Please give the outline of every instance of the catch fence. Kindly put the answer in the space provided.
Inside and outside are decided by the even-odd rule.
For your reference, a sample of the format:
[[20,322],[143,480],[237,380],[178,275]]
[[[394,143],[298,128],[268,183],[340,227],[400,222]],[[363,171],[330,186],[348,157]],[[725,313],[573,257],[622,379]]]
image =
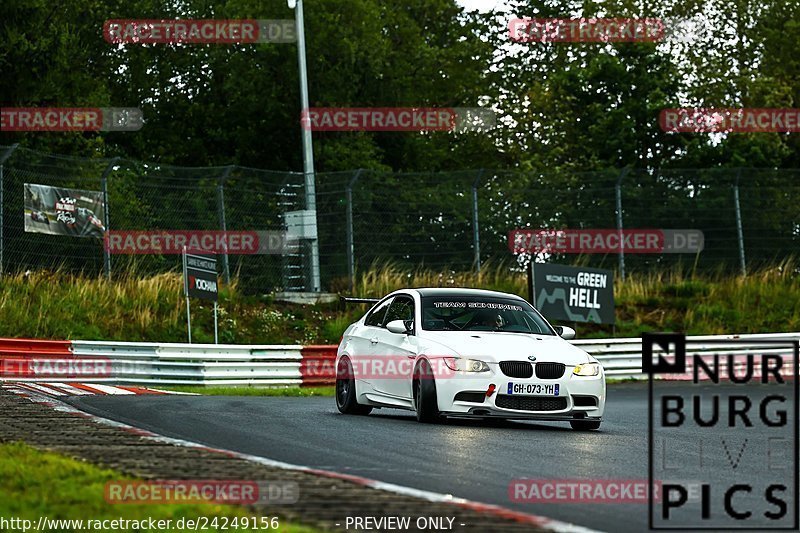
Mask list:
[[[323,290],[347,290],[358,273],[373,268],[376,263],[390,262],[402,269],[478,270],[490,264],[516,270],[531,257],[527,254],[513,255],[508,244],[509,232],[516,229],[692,229],[704,232],[704,249],[698,253],[606,253],[580,256],[581,264],[626,272],[665,268],[678,263],[697,270],[724,270],[739,273],[798,254],[800,250],[800,170],[739,168],[643,170],[623,168],[581,173],[556,172],[540,173],[483,169],[451,172],[401,173],[360,169],[316,174],[316,213]],[[181,268],[179,255],[110,254],[102,239],[26,232],[26,219],[37,216],[42,224],[57,223],[51,206],[41,206],[36,216],[24,207],[25,183],[101,192],[104,204],[103,225],[113,231],[244,231],[287,232],[305,206],[303,173],[231,166],[213,167],[180,167],[123,159],[81,158],[45,153],[14,145],[0,148],[0,274],[43,268],[107,275],[147,275]],[[224,278],[237,277],[246,292],[301,291],[310,288],[310,246],[305,242],[280,252],[246,255],[224,254],[220,262]],[[575,255],[540,253],[538,260],[574,263]]]

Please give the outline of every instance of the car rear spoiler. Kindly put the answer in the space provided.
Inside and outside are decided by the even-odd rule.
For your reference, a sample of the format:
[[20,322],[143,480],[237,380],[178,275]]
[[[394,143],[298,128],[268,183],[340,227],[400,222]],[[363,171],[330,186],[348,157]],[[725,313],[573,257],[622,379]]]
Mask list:
[[352,298],[348,297],[340,296],[340,301],[344,304],[375,304],[381,300],[377,298]]

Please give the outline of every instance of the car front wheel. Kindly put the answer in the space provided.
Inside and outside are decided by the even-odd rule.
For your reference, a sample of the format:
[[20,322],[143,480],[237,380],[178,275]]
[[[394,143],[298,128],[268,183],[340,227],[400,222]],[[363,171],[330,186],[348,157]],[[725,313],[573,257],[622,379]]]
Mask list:
[[342,357],[337,366],[337,370],[335,390],[336,403],[339,411],[344,414],[367,415],[372,411],[372,407],[359,404],[356,399],[356,394],[355,383],[352,366],[348,358]]
[[414,396],[417,421],[425,423],[437,423],[443,421],[444,417],[439,413],[435,381],[433,373],[428,362],[424,360],[418,365],[414,380]]

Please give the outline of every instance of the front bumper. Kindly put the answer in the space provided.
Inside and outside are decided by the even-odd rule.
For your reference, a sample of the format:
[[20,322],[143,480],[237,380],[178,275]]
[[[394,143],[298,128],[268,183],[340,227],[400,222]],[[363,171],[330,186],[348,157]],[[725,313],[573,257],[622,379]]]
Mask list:
[[474,408],[469,412],[465,413],[461,412],[443,412],[439,414],[452,418],[487,418],[523,420],[554,421],[573,421],[577,420],[594,421],[602,421],[602,417],[592,417],[584,416],[580,413],[570,413],[558,415],[549,415],[545,413],[529,413],[517,411],[511,413]]
[[[515,378],[504,376],[494,364],[491,371],[473,376],[461,372],[445,379],[436,379],[437,398],[440,412],[449,416],[453,416],[552,420],[601,420],[604,414],[606,395],[605,377],[602,369],[598,376],[573,376],[572,367],[568,366],[564,375],[559,379]],[[509,382],[524,384],[558,384],[559,396],[507,395],[507,386]],[[463,393],[483,393],[483,402],[456,399],[456,394]],[[497,388],[491,396],[484,395],[492,383]],[[504,407],[511,404],[515,404],[513,408]],[[498,406],[498,398],[504,396],[500,401]]]

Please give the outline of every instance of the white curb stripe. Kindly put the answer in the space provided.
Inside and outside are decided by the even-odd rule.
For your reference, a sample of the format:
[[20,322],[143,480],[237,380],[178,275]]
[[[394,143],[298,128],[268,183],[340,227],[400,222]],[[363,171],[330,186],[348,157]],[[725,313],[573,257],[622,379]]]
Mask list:
[[116,387],[106,385],[91,383],[84,384],[89,387],[97,390],[109,395],[135,395],[135,393],[131,391],[126,390]]
[[88,391],[82,390],[75,387],[66,383],[45,383],[45,385],[52,386],[56,387],[67,393],[74,395],[92,395],[92,393]]
[[42,393],[52,396],[65,396],[65,394],[57,389],[50,387],[45,384],[29,383],[20,383],[19,385],[23,387],[30,388]]

